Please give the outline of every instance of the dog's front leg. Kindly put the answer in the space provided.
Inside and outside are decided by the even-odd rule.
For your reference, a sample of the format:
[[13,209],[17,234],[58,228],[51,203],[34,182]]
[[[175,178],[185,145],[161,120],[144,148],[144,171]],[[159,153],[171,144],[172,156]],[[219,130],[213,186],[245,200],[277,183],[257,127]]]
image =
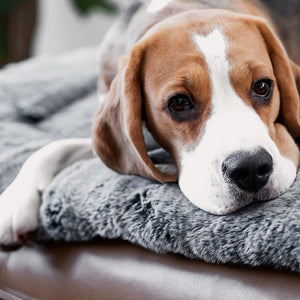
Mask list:
[[0,248],[11,248],[23,244],[26,239],[26,234],[38,228],[38,216],[42,193],[57,173],[78,160],[95,157],[94,156],[90,139],[66,139],[53,142],[45,146],[31,155],[25,162],[22,167],[17,176],[14,180],[0,196]]

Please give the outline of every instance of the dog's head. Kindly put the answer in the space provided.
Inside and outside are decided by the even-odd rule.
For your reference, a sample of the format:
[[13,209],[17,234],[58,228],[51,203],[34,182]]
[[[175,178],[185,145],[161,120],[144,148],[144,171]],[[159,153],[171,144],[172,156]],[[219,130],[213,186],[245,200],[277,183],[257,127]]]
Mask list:
[[281,43],[265,21],[259,18],[222,11],[208,10],[207,11],[191,12],[169,18],[151,28],[132,50],[130,54],[122,58],[119,71],[95,120],[94,129],[94,147],[99,156],[109,167],[123,173],[137,174],[163,182],[176,180],[177,174],[166,174],[157,169],[147,154],[142,131],[142,120],[146,121],[147,126],[159,144],[172,153],[176,163],[180,188],[190,201],[202,209],[215,214],[228,214],[254,201],[272,199],[288,189],[294,180],[299,161],[299,152],[293,138],[300,137],[299,106],[300,70],[288,57]]

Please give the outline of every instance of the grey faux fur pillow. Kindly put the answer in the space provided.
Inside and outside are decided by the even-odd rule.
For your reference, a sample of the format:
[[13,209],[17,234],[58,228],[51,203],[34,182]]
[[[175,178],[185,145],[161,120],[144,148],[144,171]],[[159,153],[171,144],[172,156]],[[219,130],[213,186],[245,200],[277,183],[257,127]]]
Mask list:
[[[253,266],[267,265],[278,269],[282,268],[300,272],[300,179],[298,174],[297,180],[291,189],[279,198],[271,201],[253,204],[233,214],[225,216],[217,216],[204,212],[189,202],[181,192],[177,184],[161,184],[137,176],[123,175],[118,174],[107,168],[97,159],[80,162],[63,171],[53,182],[45,194],[43,204],[40,211],[41,222],[45,231],[40,233],[41,238],[49,238],[54,240],[77,241],[87,241],[96,237],[119,238],[130,241],[157,252],[171,252],[180,253],[188,257],[202,259],[208,262],[219,263],[240,263]],[[163,150],[153,150],[152,155],[158,159],[169,161],[168,155]]]

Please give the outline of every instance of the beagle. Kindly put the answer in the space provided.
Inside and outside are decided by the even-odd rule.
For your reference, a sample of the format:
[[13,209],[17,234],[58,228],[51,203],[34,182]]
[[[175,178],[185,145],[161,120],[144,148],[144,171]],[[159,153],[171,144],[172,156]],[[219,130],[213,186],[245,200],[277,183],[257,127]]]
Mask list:
[[[22,243],[26,233],[38,227],[38,211],[41,200],[39,196],[58,172],[77,160],[92,157],[94,151],[106,165],[120,173],[135,174],[161,182],[178,181],[181,190],[192,203],[205,211],[218,215],[229,214],[250,203],[274,198],[287,190],[294,181],[299,163],[299,151],[294,139],[300,137],[299,102],[300,80],[300,68],[290,59],[264,6],[256,0],[153,0],[135,4],[109,31],[100,48],[99,62],[101,73],[99,77],[99,92],[102,103],[94,121],[92,141],[88,139],[72,139],[53,142],[33,154],[24,164],[16,178],[0,197],[0,242],[2,246]],[[153,164],[147,153],[142,129],[144,123],[159,145],[172,154],[176,167],[162,170]]]

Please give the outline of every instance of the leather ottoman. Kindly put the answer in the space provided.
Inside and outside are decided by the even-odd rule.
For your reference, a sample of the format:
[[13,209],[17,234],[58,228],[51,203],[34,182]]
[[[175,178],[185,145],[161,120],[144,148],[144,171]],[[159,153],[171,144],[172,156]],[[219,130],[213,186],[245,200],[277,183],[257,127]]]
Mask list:
[[173,254],[156,254],[140,247],[121,241],[101,240],[93,243],[83,244],[61,244],[41,245],[31,244],[14,252],[0,253],[0,299],[41,299],[45,300],[90,299],[119,300],[168,299],[172,300],[179,299],[275,299],[300,299],[300,275],[295,273],[229,265],[214,265],[199,261],[187,259],[182,256]]

